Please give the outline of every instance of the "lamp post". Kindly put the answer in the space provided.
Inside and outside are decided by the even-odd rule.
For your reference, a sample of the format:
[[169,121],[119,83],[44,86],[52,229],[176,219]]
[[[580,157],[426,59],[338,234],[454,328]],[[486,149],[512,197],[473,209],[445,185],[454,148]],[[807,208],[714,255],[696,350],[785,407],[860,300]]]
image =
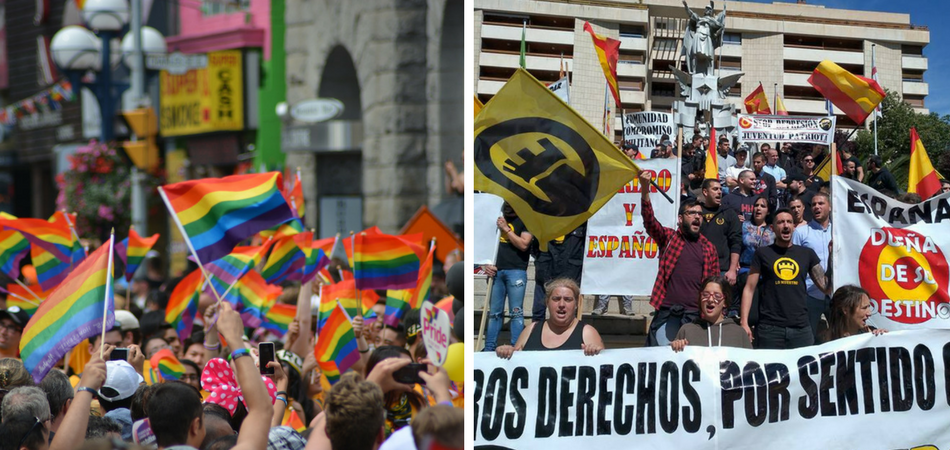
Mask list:
[[[115,139],[114,118],[117,100],[130,85],[125,83],[113,83],[112,71],[119,59],[113,42],[130,19],[128,0],[86,0],[81,14],[88,28],[77,26],[66,26],[53,36],[50,47],[54,62],[69,76],[74,86],[88,87],[95,93],[100,108],[101,126],[100,139],[104,144]],[[121,48],[123,61],[131,70],[132,108],[141,106],[147,99],[144,95],[144,54],[164,54],[167,50],[164,36],[155,29],[141,26],[141,0],[133,0],[131,31],[122,39]],[[140,233],[146,233],[144,194],[141,187],[142,178],[133,164],[131,176],[132,196],[132,222]],[[93,83],[82,83],[82,77],[89,71],[97,72]]]

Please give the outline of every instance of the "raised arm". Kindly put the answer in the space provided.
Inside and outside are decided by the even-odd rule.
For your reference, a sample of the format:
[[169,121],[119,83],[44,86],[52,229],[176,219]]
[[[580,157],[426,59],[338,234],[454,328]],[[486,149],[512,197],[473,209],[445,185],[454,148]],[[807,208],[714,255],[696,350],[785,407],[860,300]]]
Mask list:
[[[74,397],[60,426],[49,446],[49,450],[72,450],[77,448],[77,444],[84,441],[88,425],[91,404],[95,391],[99,390],[105,381],[107,373],[106,364],[97,351],[84,367],[83,373],[75,393]],[[115,347],[104,343],[103,355],[107,358]]]
[[313,279],[300,286],[297,302],[297,306],[295,319],[298,323],[300,332],[294,342],[290,344],[290,350],[297,355],[306,355],[308,351],[312,351],[309,347],[311,324],[312,320],[311,311],[311,302]]
[[[233,448],[239,450],[254,450],[266,448],[268,432],[274,411],[264,383],[252,358],[240,356],[236,358],[232,357],[232,364],[238,384],[243,395],[248,411],[239,431],[237,444]],[[237,347],[239,352],[245,348],[241,346],[243,332],[243,323],[239,313],[233,310],[228,302],[222,302],[219,307],[218,331],[232,348]]]

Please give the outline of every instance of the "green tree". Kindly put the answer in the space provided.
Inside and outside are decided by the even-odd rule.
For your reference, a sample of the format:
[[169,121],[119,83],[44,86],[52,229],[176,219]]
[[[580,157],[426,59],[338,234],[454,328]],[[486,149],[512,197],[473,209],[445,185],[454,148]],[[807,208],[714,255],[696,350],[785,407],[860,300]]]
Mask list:
[[[911,106],[900,99],[897,93],[888,90],[887,95],[882,104],[882,116],[878,121],[878,152],[887,168],[891,171],[902,190],[906,189],[908,180],[910,148],[910,128],[915,127],[934,166],[940,173],[950,175],[950,115],[940,116],[936,113],[923,114],[915,111]],[[859,130],[856,139],[856,152],[863,162],[874,153],[874,142],[873,127],[868,130]]]

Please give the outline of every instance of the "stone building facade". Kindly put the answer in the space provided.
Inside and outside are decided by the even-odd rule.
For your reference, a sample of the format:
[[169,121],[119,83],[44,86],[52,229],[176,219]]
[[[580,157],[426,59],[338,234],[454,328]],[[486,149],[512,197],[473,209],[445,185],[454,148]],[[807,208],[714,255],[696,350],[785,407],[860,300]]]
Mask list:
[[[346,200],[348,205],[361,204],[359,213],[361,224],[350,228],[378,225],[384,232],[396,232],[422,204],[432,209],[452,198],[444,186],[443,164],[451,160],[462,170],[464,94],[463,59],[464,3],[456,0],[370,0],[355,2],[320,0],[286,0],[286,96],[288,105],[315,98],[336,98],[344,104],[343,114],[327,122],[306,125],[286,118],[283,145],[287,167],[301,167],[307,207],[306,226],[328,231],[320,216],[339,215],[341,225],[344,218],[338,208]],[[297,132],[302,139],[288,139],[286,132]]]

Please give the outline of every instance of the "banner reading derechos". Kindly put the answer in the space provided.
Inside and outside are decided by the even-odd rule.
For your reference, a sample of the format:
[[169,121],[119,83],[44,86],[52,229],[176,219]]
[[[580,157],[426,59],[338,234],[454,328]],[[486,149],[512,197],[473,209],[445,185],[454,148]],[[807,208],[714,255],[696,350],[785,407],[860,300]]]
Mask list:
[[840,177],[833,176],[833,200],[834,283],[836,288],[848,284],[858,285],[868,291],[873,311],[869,324],[891,330],[913,328],[950,328],[950,273],[947,256],[950,252],[950,194],[945,194],[917,204],[906,204],[892,199],[863,184]]
[[[646,232],[641,214],[641,193],[638,178],[628,183],[588,221],[586,249],[582,277],[582,293],[589,295],[603,294],[608,295],[651,295],[653,284],[651,280],[655,279],[658,270],[659,250],[655,242]],[[638,162],[641,169],[649,172],[660,188],[675,200],[672,204],[651,186],[651,200],[655,215],[661,224],[675,229],[679,204],[678,188],[680,181],[679,159],[654,159]]]
[[804,143],[831,145],[834,135],[836,120],[835,116],[821,116],[815,117],[775,115],[751,115],[739,114],[738,139],[740,143],[749,142],[755,143],[766,142],[773,143],[777,142]]
[[677,354],[668,348],[610,349],[590,358],[578,350],[547,352],[518,351],[508,361],[489,353],[475,353],[473,401],[476,449],[542,448],[546,450],[590,448],[629,448],[792,449],[860,448],[877,449],[947,448],[950,438],[950,393],[947,367],[950,363],[950,330],[897,331],[880,336],[865,334],[796,350],[751,350],[720,347],[689,347]]

